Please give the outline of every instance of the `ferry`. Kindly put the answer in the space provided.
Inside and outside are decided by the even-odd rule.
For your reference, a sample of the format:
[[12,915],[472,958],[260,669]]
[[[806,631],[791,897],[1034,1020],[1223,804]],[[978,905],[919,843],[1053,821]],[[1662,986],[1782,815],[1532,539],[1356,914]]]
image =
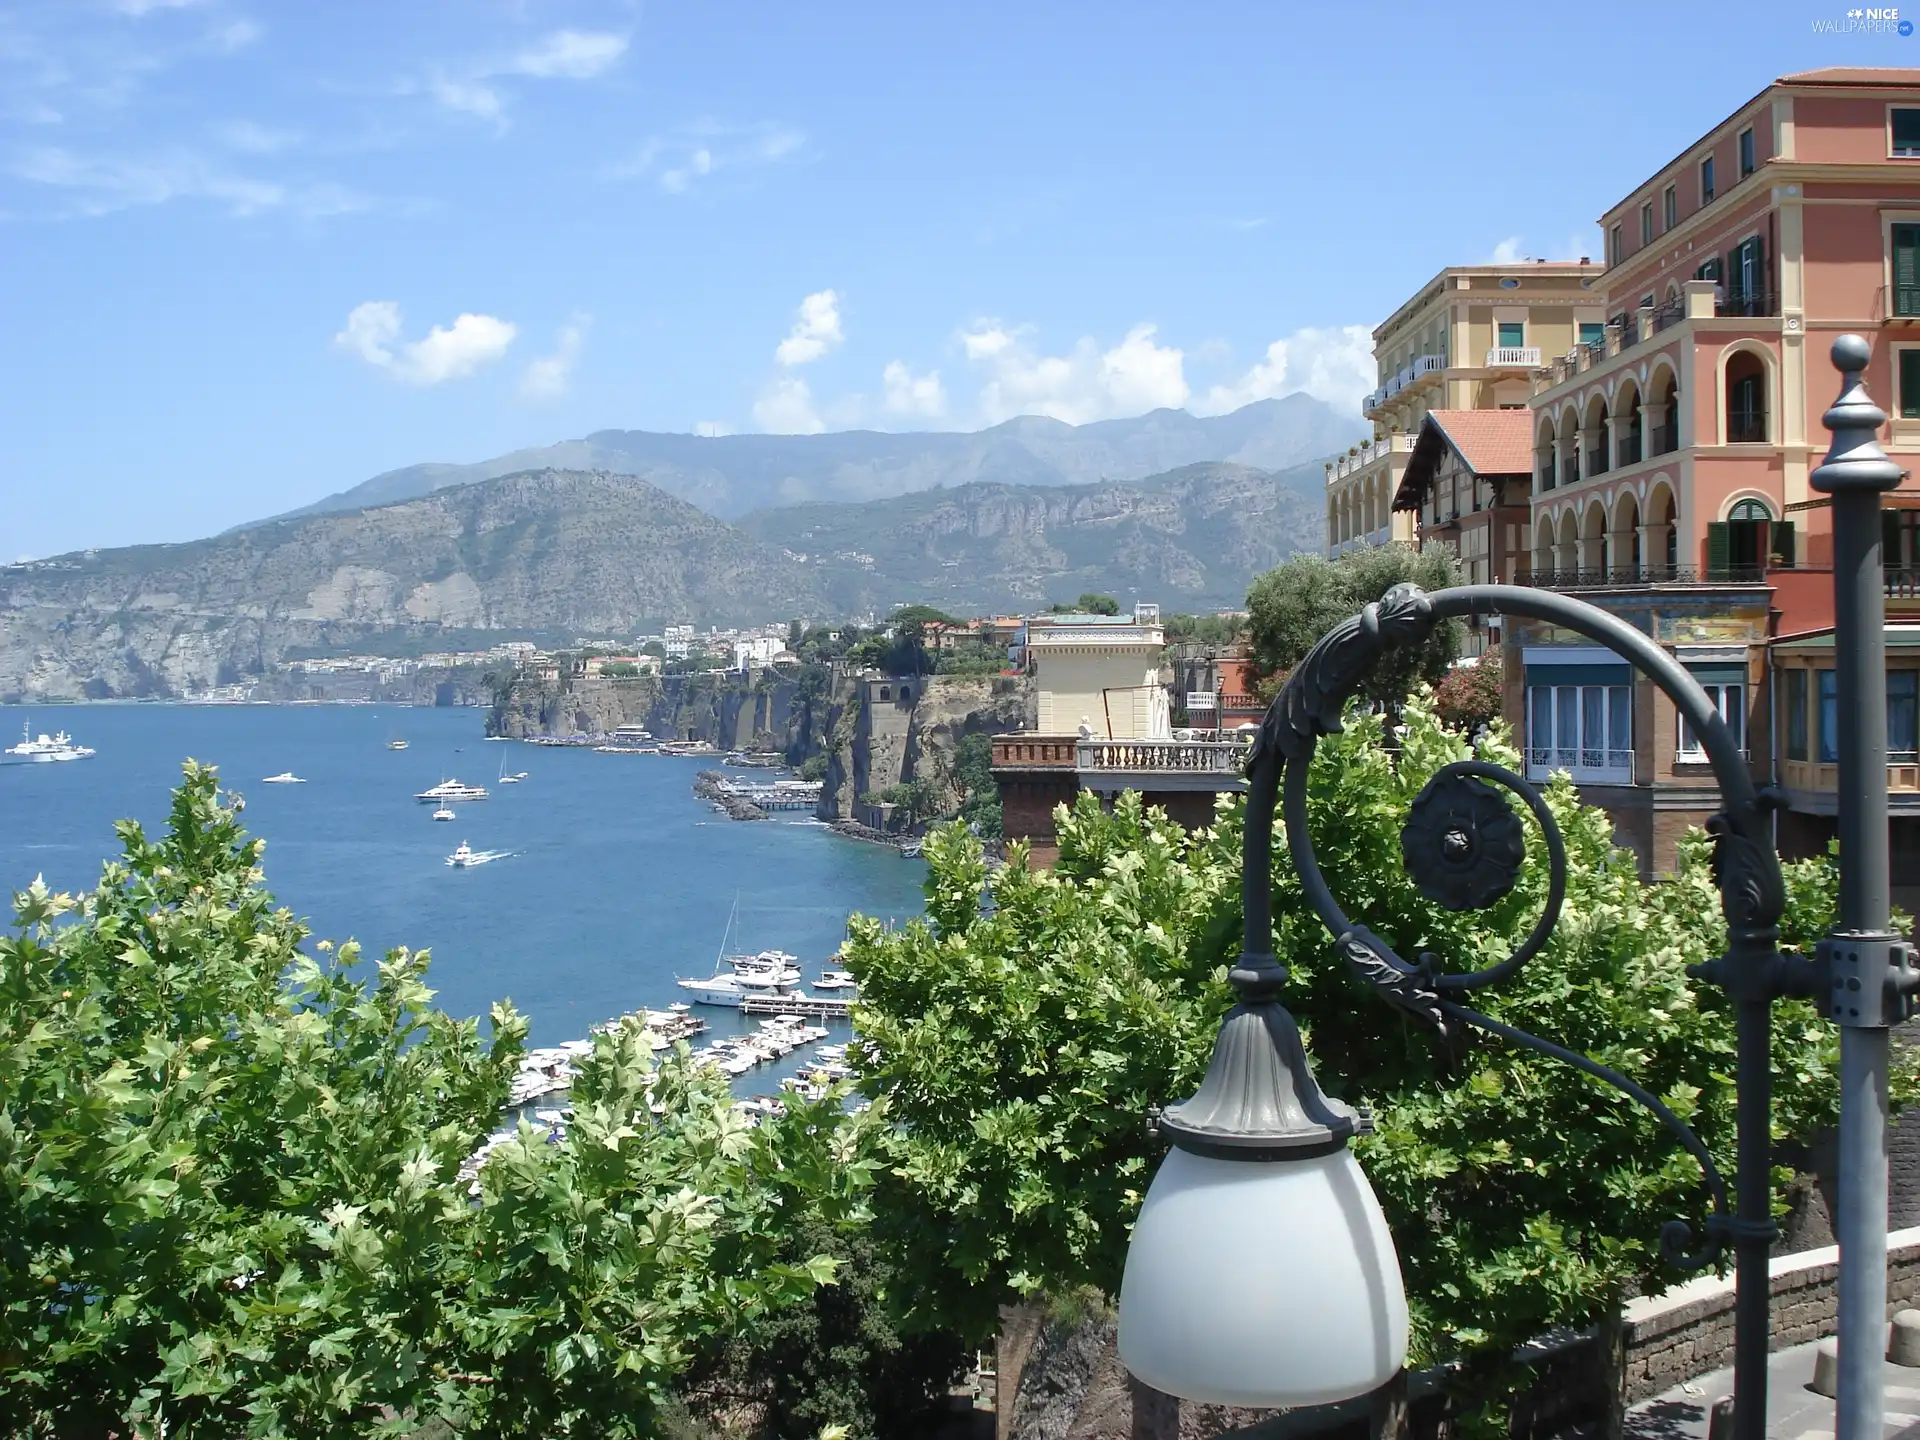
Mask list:
[[28,725],[23,724],[22,742],[1,752],[20,761],[39,763],[65,762],[93,756],[95,749],[74,744],[68,733],[63,730],[50,737],[45,732],[34,738]]
[[485,800],[488,796],[488,791],[482,787],[464,784],[456,779],[450,779],[417,794],[414,798],[423,803],[447,803]]
[[304,777],[300,777],[290,771],[267,777],[264,777],[261,783],[276,784],[293,784],[306,783]]

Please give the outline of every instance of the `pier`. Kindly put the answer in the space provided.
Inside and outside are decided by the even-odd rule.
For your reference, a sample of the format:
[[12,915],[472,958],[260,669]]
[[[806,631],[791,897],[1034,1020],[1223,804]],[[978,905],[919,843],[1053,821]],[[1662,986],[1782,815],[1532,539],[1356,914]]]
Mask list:
[[745,1014],[762,1015],[792,1014],[809,1018],[850,1019],[853,1000],[844,998],[821,996],[748,996],[742,999],[739,1009]]

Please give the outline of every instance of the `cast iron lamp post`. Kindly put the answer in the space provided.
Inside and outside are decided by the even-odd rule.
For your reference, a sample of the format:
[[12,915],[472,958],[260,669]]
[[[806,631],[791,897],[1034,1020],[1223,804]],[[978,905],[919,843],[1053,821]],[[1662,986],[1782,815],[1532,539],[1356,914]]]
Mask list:
[[[1884,418],[1859,386],[1867,345],[1843,336],[1832,355],[1844,375],[1843,394],[1826,416],[1834,446],[1812,483],[1836,494],[1835,576],[1843,720],[1840,735],[1841,926],[1815,961],[1777,949],[1784,890],[1771,824],[1780,796],[1755,789],[1745,758],[1699,683],[1647,635],[1594,605],[1546,590],[1498,585],[1461,586],[1430,594],[1405,584],[1325,635],[1292,673],[1264,719],[1248,767],[1243,874],[1244,950],[1230,977],[1238,993],[1197,1094],[1157,1115],[1156,1130],[1174,1147],[1153,1180],[1135,1227],[1120,1299],[1120,1358],[1139,1379],[1169,1394],[1216,1403],[1276,1408],[1327,1403],[1378,1389],[1404,1365],[1408,1313],[1396,1257],[1376,1199],[1346,1146],[1370,1118],[1320,1091],[1281,995],[1287,971],[1270,949],[1273,812],[1283,804],[1288,850],[1307,899],[1356,975],[1450,1043],[1471,1027],[1562,1060],[1623,1091],[1658,1117],[1701,1165],[1712,1211],[1700,1245],[1679,1219],[1662,1227],[1662,1254],[1685,1270],[1710,1265],[1730,1243],[1736,1260],[1734,1440],[1764,1440],[1769,1329],[1771,1003],[1782,996],[1814,997],[1843,1026],[1841,1440],[1880,1440],[1878,1376],[1863,1399],[1859,1375],[1877,1358],[1884,1303],[1886,1024],[1907,1014],[1915,970],[1887,928],[1883,597],[1876,496],[1900,478],[1873,438]],[[1565,847],[1549,809],[1527,778],[1479,759],[1442,766],[1415,800],[1402,836],[1403,866],[1425,897],[1456,912],[1486,908],[1511,891],[1525,857],[1525,829],[1501,788],[1520,799],[1542,832],[1550,870],[1546,906],[1532,930],[1508,959],[1475,972],[1448,973],[1431,953],[1410,964],[1386,940],[1345,916],[1317,865],[1307,824],[1307,773],[1320,736],[1339,730],[1343,710],[1382,654],[1421,644],[1444,619],[1493,614],[1525,616],[1576,632],[1615,652],[1662,690],[1703,744],[1723,802],[1709,826],[1728,943],[1724,955],[1691,971],[1732,1000],[1737,1052],[1734,1204],[1704,1143],[1656,1097],[1619,1072],[1470,1009],[1458,998],[1512,976],[1547,943],[1565,895]]]

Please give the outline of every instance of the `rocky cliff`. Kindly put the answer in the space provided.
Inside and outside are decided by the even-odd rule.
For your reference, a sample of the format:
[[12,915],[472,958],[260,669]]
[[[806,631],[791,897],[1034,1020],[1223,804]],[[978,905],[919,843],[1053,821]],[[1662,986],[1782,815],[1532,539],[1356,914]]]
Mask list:
[[550,683],[518,675],[497,688],[487,723],[487,734],[521,738],[536,735],[570,736],[607,734],[622,725],[639,724],[661,739],[706,741],[723,750],[788,750],[795,737],[794,682],[787,680],[745,677],[730,674],[624,678],[584,677]]
[[930,676],[848,681],[824,716],[820,748],[828,759],[819,816],[826,820],[860,818],[860,798],[909,780],[926,779],[948,787],[952,757],[962,738],[975,733],[994,734],[1023,728],[1026,718],[1028,681],[1012,677],[984,678]]

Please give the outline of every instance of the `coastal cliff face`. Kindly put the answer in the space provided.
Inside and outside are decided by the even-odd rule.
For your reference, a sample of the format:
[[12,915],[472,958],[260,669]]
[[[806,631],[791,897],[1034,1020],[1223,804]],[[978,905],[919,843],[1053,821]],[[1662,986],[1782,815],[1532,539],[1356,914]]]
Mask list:
[[641,725],[658,738],[706,741],[723,750],[778,751],[794,764],[824,755],[826,764],[819,819],[859,819],[860,797],[917,778],[948,786],[952,757],[965,735],[1019,730],[1030,726],[1030,685],[1023,677],[866,677],[837,673],[822,686],[759,672],[752,677],[740,674],[651,677],[582,677],[544,682],[522,674],[506,680],[496,689],[486,733],[514,738],[607,734],[622,725]]
[[514,738],[607,734],[622,725],[641,725],[659,739],[704,740],[723,750],[787,750],[792,740],[795,685],[791,681],[740,676],[679,675],[662,677],[580,677],[550,683],[516,676],[496,691],[486,733]]

